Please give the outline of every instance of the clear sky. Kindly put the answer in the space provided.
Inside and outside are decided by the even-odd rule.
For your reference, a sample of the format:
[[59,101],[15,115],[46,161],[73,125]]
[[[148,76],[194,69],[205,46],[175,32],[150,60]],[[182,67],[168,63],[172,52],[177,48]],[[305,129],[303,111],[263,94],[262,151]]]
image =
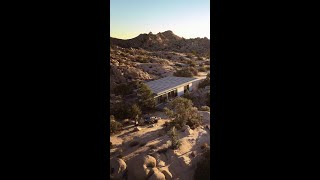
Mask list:
[[126,39],[134,38],[135,37],[142,33],[147,33],[151,32],[155,34],[159,32],[163,32],[170,29],[175,34],[181,37],[187,38],[206,37],[210,39],[210,0],[110,0],[110,33],[111,37]]

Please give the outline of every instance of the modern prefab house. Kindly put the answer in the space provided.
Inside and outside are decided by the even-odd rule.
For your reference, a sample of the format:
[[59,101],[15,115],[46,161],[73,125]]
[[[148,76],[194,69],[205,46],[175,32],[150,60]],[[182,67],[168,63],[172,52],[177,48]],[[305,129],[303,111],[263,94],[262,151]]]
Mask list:
[[198,83],[199,83],[201,79],[196,78],[178,77],[167,77],[152,81],[146,83],[153,92],[155,96],[156,104],[158,105],[168,101],[176,97],[181,96],[188,91],[190,91],[190,92],[194,90],[198,87]]

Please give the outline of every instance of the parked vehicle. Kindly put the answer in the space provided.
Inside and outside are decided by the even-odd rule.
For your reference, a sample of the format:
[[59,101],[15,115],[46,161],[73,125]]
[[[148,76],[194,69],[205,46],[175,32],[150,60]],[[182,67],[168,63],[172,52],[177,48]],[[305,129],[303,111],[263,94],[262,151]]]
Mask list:
[[160,118],[155,116],[149,117],[151,116],[147,116],[146,118],[145,116],[145,123],[152,124],[157,122]]

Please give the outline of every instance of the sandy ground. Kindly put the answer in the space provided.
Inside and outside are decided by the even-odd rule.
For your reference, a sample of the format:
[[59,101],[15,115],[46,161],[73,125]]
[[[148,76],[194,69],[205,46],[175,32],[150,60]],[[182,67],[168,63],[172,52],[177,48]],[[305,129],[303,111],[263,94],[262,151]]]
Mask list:
[[[130,175],[135,169],[137,167],[142,165],[138,163],[141,158],[149,153],[155,154],[153,155],[157,157],[157,165],[159,169],[166,169],[170,171],[174,179],[179,180],[192,180],[197,161],[200,160],[203,150],[199,147],[205,143],[210,144],[210,129],[204,127],[207,125],[210,127],[210,112],[204,112],[200,111],[200,113],[203,117],[204,121],[204,125],[193,130],[192,134],[189,135],[184,132],[178,131],[182,146],[177,150],[172,150],[170,149],[165,153],[158,154],[156,151],[165,147],[168,147],[170,142],[169,138],[166,134],[162,126],[165,122],[170,120],[161,112],[157,112],[153,115],[163,118],[154,126],[141,126],[141,131],[134,131],[134,126],[126,127],[121,133],[111,136],[110,140],[115,147],[110,150],[111,155],[111,159],[115,158],[119,153],[119,149],[122,149],[123,160],[127,163],[128,171],[128,179],[131,180],[137,179]],[[133,147],[129,147],[129,142],[135,140],[141,143],[147,143],[143,146],[138,145]],[[157,148],[153,151],[149,146],[153,145]],[[192,151],[196,156],[191,156]]]

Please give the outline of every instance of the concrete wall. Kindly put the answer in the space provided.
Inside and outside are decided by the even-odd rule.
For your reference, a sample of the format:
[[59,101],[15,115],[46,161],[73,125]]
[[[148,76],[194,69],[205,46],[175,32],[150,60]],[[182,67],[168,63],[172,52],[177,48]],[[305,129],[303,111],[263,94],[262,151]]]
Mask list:
[[192,91],[193,91],[193,84],[191,82],[189,85],[189,90]]
[[184,93],[184,86],[180,87],[179,88],[178,86],[177,91],[178,96],[182,96]]

